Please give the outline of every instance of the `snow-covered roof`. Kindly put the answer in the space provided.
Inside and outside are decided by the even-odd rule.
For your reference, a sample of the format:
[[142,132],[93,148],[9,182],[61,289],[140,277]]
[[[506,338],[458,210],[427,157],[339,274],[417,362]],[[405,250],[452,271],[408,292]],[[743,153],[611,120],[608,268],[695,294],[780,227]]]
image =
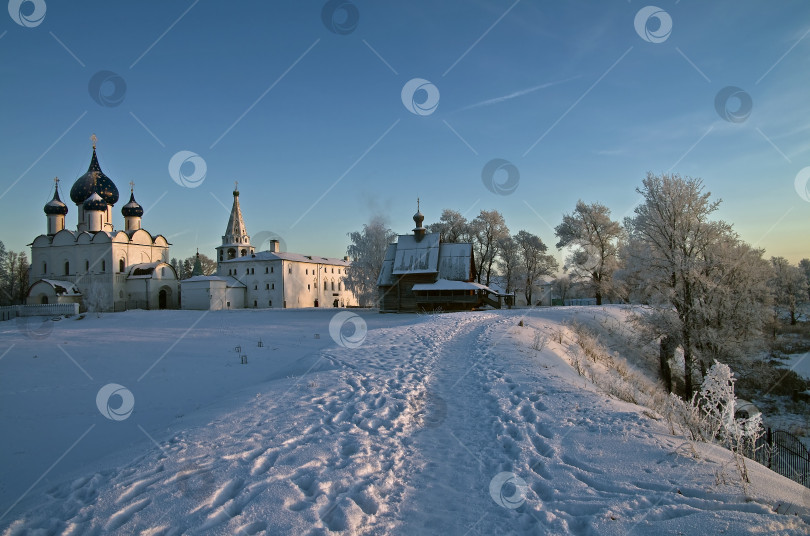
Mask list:
[[396,247],[396,254],[393,267],[393,274],[406,274],[437,273],[439,257],[439,233],[430,233],[418,240],[414,235],[399,235]]
[[472,244],[468,243],[440,243],[438,278],[443,279],[466,281],[472,279],[471,270],[472,248]]
[[343,266],[348,266],[352,263],[343,259],[322,257],[321,256],[309,255],[287,252],[279,252],[261,251],[253,254],[223,261],[222,263],[252,261],[285,260],[295,262],[299,262],[325,264]]
[[181,283],[195,282],[216,281],[224,281],[227,287],[245,287],[246,285],[240,281],[235,278],[230,276],[204,275],[200,275],[198,276],[194,276],[181,281]]
[[444,279],[440,279],[433,283],[421,283],[413,285],[413,291],[420,291],[463,290],[485,290],[495,292],[485,285],[479,283]]
[[382,268],[378,277],[377,286],[390,286],[395,284],[395,279],[393,275],[393,267],[396,254],[397,244],[393,243],[387,246]]
[[136,264],[131,266],[129,272],[127,279],[143,279],[152,278],[154,273],[155,268],[162,263],[158,262],[154,262],[150,263],[142,263]]
[[57,295],[81,295],[81,293],[75,285],[74,283],[66,281],[58,280],[45,279],[41,279],[41,281],[51,286],[54,290]]

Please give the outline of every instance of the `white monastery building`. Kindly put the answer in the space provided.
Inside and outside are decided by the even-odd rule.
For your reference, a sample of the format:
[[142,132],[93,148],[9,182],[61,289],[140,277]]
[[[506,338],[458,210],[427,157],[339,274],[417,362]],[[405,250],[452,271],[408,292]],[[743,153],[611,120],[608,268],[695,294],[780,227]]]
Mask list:
[[80,310],[103,311],[120,311],[133,308],[150,309],[178,308],[179,304],[179,286],[176,273],[168,262],[170,245],[162,235],[152,235],[140,226],[144,210],[135,200],[133,187],[129,202],[122,207],[124,230],[115,230],[113,223],[113,207],[119,198],[118,189],[111,179],[101,171],[96,152],[96,139],[93,135],[93,153],[88,171],[76,180],[70,191],[70,200],[76,205],[77,225],[75,230],[67,229],[65,223],[68,207],[59,197],[59,180],[55,179],[54,197],[43,207],[47,220],[47,233],[36,237],[31,244],[31,260],[29,278],[28,304],[80,303]]
[[345,272],[350,263],[347,256],[342,259],[321,257],[279,251],[279,241],[270,240],[270,250],[257,252],[250,242],[239,204],[239,192],[237,188],[233,192],[233,204],[221,246],[216,248],[217,271],[215,275],[207,276],[198,274],[181,282],[182,309],[212,309],[334,307],[344,307],[357,306],[357,299],[345,286]]

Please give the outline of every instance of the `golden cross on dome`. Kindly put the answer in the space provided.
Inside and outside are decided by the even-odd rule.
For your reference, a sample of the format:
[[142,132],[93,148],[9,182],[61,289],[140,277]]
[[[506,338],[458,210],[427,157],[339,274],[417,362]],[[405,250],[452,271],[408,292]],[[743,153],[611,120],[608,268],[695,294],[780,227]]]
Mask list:
[[97,138],[95,134],[92,134],[90,138],[91,141],[94,149],[96,148],[97,140]]
[[235,181],[235,185],[234,190],[237,191],[238,191],[238,181]]
[[420,209],[420,200],[418,196],[417,201],[417,210],[419,213]]
[[54,180],[55,186],[57,186],[58,188],[59,179],[60,178],[56,177],[52,180]]
[[134,192],[134,182],[132,181],[130,181],[129,184],[131,188],[131,192]]

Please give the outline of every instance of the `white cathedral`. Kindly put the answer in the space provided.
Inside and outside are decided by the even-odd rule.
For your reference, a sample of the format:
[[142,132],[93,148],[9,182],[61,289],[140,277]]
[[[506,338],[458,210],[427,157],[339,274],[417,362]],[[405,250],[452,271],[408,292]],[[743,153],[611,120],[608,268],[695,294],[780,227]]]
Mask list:
[[81,311],[120,311],[133,308],[148,309],[179,308],[179,284],[175,271],[168,262],[170,245],[162,235],[152,235],[140,226],[144,210],[135,200],[133,187],[129,202],[122,207],[124,230],[115,230],[113,223],[113,207],[119,198],[118,189],[111,179],[101,171],[96,152],[96,139],[93,135],[93,153],[88,171],[76,180],[70,191],[70,199],[77,207],[77,226],[75,230],[65,228],[65,218],[69,210],[59,197],[59,180],[55,179],[54,197],[43,207],[47,220],[47,233],[39,236],[31,243],[31,258],[27,304],[79,303]]
[[270,250],[257,252],[250,242],[239,203],[239,191],[235,188],[233,192],[233,204],[221,245],[216,248],[217,271],[215,275],[206,276],[199,273],[198,263],[195,263],[195,276],[181,281],[182,309],[190,309],[293,308],[316,307],[344,307],[357,306],[357,298],[345,285],[346,269],[350,264],[348,257],[341,259],[299,254],[279,251],[279,241],[270,240]]

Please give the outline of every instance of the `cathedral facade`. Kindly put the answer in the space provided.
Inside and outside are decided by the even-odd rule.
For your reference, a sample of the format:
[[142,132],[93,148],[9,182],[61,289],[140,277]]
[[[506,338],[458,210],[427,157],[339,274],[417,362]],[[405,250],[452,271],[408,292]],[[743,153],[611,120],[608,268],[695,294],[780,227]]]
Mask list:
[[350,265],[349,258],[337,259],[279,251],[279,241],[272,240],[268,251],[256,251],[247,232],[239,203],[239,191],[235,189],[233,193],[233,204],[221,245],[216,248],[217,271],[215,275],[206,276],[198,274],[181,282],[182,309],[212,309],[335,307],[357,306],[357,298],[345,286],[346,268]]
[[133,308],[148,309],[179,308],[179,286],[176,273],[168,262],[170,245],[162,235],[152,235],[141,226],[141,219],[145,211],[135,200],[133,187],[129,201],[121,209],[124,220],[124,230],[115,230],[113,223],[113,207],[120,197],[115,183],[100,169],[94,137],[91,161],[87,172],[76,180],[70,191],[70,201],[76,206],[77,224],[75,229],[68,229],[65,222],[69,209],[59,196],[59,180],[55,179],[54,197],[44,207],[47,223],[47,232],[35,238],[31,245],[28,304],[80,303],[80,310],[101,311],[120,311]]

